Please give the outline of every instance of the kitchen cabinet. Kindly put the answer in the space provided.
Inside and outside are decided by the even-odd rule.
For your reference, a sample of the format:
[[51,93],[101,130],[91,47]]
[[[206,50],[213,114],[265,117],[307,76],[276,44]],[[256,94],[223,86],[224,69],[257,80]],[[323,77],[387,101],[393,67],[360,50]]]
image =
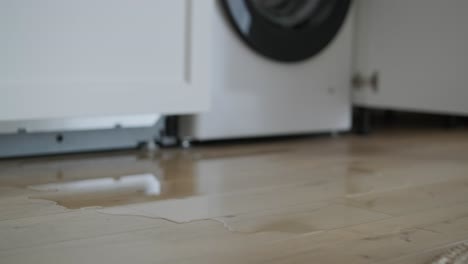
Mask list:
[[463,115],[468,113],[468,26],[468,1],[462,0],[358,0],[358,13],[356,27],[354,63],[356,73],[369,84],[354,91],[354,103],[358,106],[399,110]]
[[132,115],[159,113],[160,114],[195,113],[209,109],[210,39],[212,1],[178,0],[165,1],[141,0],[1,0],[0,8],[0,121],[15,120],[32,120],[77,117]]

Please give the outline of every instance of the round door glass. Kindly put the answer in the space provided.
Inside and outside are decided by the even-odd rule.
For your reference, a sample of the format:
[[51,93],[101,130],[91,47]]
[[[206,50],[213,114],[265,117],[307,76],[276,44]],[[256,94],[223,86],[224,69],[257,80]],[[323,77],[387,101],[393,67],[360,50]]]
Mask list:
[[352,0],[220,0],[224,11],[230,23],[247,45],[260,54],[274,60],[286,62],[293,62],[305,60],[319,53],[330,44],[343,25]]
[[294,1],[288,0],[252,0],[252,4],[255,9],[267,19],[274,24],[287,28],[294,28],[307,23],[317,10],[319,6],[320,2],[325,2],[318,0],[298,0]]

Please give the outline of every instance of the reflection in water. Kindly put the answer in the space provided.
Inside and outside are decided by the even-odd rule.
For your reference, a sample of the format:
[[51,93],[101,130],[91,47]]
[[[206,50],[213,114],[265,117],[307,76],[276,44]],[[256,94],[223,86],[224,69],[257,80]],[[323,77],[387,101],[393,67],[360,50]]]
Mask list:
[[31,186],[30,189],[41,191],[53,191],[80,194],[80,193],[85,194],[118,190],[123,191],[133,191],[141,192],[146,195],[159,195],[161,192],[161,183],[153,174],[143,174],[141,175],[137,175],[125,176],[117,178],[111,178],[91,179],[60,183],[54,183]]
[[31,189],[43,192],[30,198],[38,199],[42,199],[54,201],[63,206],[73,209],[85,207],[104,206],[109,206],[140,202],[144,201],[157,199],[162,192],[161,182],[157,177],[152,174],[142,174],[138,175],[132,175],[115,178],[110,177],[106,178],[91,179],[36,185],[30,186]]
[[178,198],[184,198],[198,194],[197,176],[194,170],[195,165],[191,156],[182,155],[168,151],[153,157],[142,157],[137,153],[123,154],[91,155],[93,154],[67,157],[57,157],[34,159],[28,160],[16,166],[2,167],[0,163],[0,188],[8,188],[29,189],[29,198],[53,201],[62,206],[72,209],[87,207],[108,207]]

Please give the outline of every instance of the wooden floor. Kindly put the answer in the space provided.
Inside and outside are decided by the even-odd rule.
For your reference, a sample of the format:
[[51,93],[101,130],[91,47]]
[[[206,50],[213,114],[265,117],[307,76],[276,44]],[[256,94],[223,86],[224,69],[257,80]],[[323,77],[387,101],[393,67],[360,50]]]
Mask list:
[[62,157],[0,161],[0,263],[201,263],[412,263],[428,263],[447,248],[468,240],[468,131],[427,131],[400,131],[376,134],[370,137],[309,138],[263,143],[201,147],[188,150],[167,150],[152,154],[135,152],[81,155]]

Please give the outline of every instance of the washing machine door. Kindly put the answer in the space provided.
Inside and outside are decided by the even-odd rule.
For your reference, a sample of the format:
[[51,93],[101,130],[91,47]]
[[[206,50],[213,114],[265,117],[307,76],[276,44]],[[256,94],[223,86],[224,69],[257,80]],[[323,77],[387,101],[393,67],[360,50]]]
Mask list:
[[232,26],[242,39],[255,51],[271,59],[284,62],[295,62],[305,60],[319,53],[330,44],[344,23],[351,4],[351,0],[220,0],[221,6]]

